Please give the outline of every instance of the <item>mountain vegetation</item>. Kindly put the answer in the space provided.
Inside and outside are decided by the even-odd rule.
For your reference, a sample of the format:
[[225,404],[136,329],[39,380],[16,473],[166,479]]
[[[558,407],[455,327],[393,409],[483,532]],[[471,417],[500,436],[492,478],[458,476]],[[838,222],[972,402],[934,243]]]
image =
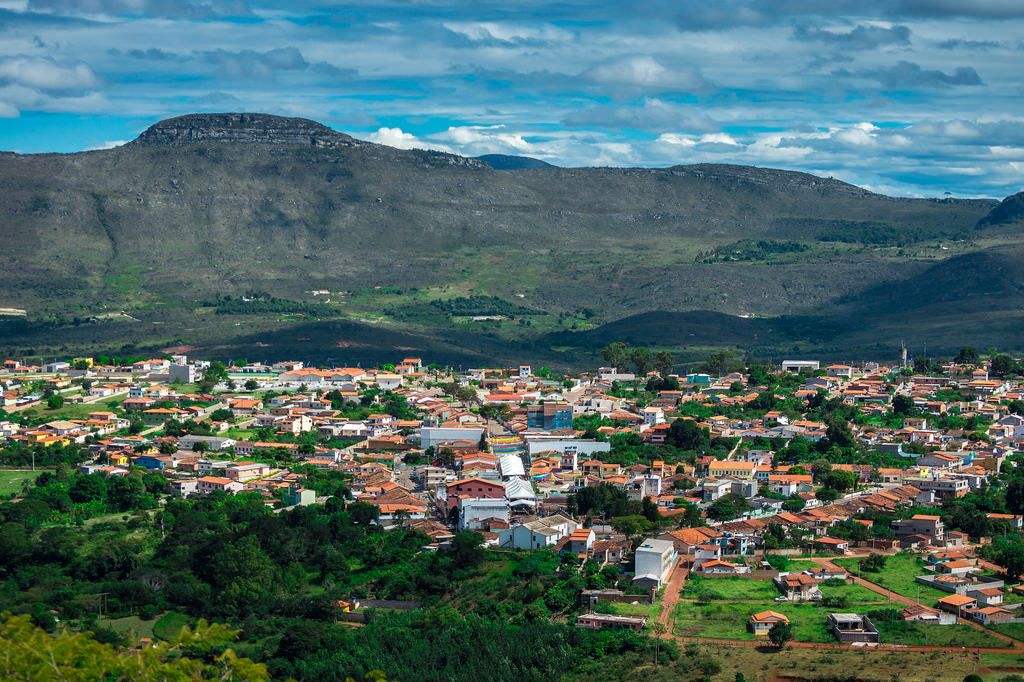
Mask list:
[[[967,340],[942,334],[934,341],[936,301],[956,301],[970,314],[968,329],[984,329],[985,343],[1010,348],[1024,347],[1012,309],[1020,277],[1009,263],[1021,239],[1007,223],[1019,214],[1019,196],[1006,201],[890,198],[829,178],[772,169],[704,164],[666,168],[562,168],[466,158],[434,151],[397,149],[358,140],[311,121],[256,114],[200,114],[159,122],[126,146],[77,154],[0,155],[0,241],[0,307],[27,310],[27,316],[0,316],[0,351],[30,356],[63,351],[141,353],[188,345],[225,358],[263,348],[252,356],[375,361],[365,339],[394,338],[380,353],[406,347],[449,363],[475,362],[485,352],[504,361],[531,357],[559,367],[593,360],[587,332],[605,336],[617,328],[644,344],[642,322],[664,314],[666,334],[657,341],[679,350],[712,342],[777,353],[793,349],[842,354],[860,349],[867,334],[905,333],[906,342],[953,350]],[[882,291],[899,292],[900,319],[878,320],[859,305]],[[520,312],[459,314],[466,301],[502,301]],[[725,339],[686,326],[714,318]],[[1006,264],[995,272],[973,270],[971,263]],[[266,292],[258,300],[243,300],[250,291]],[[976,280],[995,277],[994,290]]]

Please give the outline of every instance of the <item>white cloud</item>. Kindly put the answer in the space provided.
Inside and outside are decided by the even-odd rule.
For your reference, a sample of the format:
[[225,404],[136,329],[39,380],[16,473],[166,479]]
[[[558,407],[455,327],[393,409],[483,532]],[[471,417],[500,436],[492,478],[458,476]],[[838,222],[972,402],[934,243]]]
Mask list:
[[691,92],[705,89],[709,85],[698,69],[691,66],[667,67],[651,56],[641,55],[633,55],[614,59],[594,65],[580,75],[591,82],[628,92]]
[[474,41],[483,41],[492,40],[511,43],[524,42],[544,42],[569,40],[574,36],[569,32],[548,24],[533,25],[490,22],[444,22],[443,27],[455,33],[460,34]]
[[0,58],[0,78],[40,89],[49,90],[89,89],[97,85],[98,80],[90,67],[83,63],[61,65],[51,58],[17,55],[18,56]]
[[95,151],[112,149],[129,143],[131,140],[114,140],[110,141],[105,141],[86,149],[86,151]]
[[376,132],[366,136],[367,140],[380,144],[400,149],[432,149],[442,151],[452,151],[444,146],[425,141],[418,138],[413,134],[404,132],[401,128],[393,127],[381,127]]
[[508,132],[502,124],[492,126],[457,126],[449,127],[445,132],[430,136],[434,139],[449,143],[459,149],[461,153],[473,156],[490,153],[528,154],[535,150],[532,146],[521,134]]

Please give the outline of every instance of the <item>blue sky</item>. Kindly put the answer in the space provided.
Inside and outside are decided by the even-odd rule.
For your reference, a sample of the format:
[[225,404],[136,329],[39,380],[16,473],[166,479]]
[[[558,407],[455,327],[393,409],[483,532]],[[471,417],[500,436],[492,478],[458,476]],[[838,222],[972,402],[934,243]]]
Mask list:
[[528,155],[566,166],[661,166],[707,162],[783,167],[832,176],[885,193],[912,196],[1005,196],[1024,187],[1024,0],[693,0],[465,2],[442,0],[367,0],[348,3],[246,0],[0,0],[0,149],[29,153],[80,151],[123,143],[163,117],[199,111],[259,111],[312,118],[359,137],[402,147],[428,147],[470,155],[500,153]]

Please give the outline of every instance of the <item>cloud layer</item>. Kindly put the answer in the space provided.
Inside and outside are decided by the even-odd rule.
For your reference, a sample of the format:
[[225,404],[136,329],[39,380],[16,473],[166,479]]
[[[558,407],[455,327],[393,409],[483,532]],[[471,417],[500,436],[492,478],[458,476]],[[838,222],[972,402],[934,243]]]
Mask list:
[[829,175],[892,194],[1002,196],[1024,187],[1024,83],[1017,65],[1024,59],[1024,3],[1015,0],[720,0],[714,3],[643,0],[628,3],[587,0],[464,3],[456,0],[352,0],[344,4],[291,0],[0,0],[0,148],[24,151],[75,151],[130,138],[157,119],[192,111],[241,110],[310,117],[356,136],[403,148],[422,147],[467,154],[500,153],[529,155],[562,165],[669,165],[706,162],[770,165]]

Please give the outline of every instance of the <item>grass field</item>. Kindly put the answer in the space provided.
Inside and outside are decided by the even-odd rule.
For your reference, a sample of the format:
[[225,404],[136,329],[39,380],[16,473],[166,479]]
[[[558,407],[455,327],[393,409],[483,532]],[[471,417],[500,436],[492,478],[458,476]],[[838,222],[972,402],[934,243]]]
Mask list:
[[132,639],[136,639],[145,637],[152,638],[155,620],[144,620],[136,616],[131,616],[115,619],[101,619],[97,620],[97,625],[109,627],[117,632],[127,635]]
[[90,413],[103,411],[110,412],[116,412],[126,396],[122,396],[101,400],[94,403],[65,403],[62,407],[55,409],[50,409],[45,404],[22,411],[22,416],[35,420],[51,421],[60,420],[71,420],[86,419]]
[[696,599],[702,594],[706,594],[717,600],[771,600],[779,596],[779,591],[770,580],[755,580],[737,577],[705,578],[694,576],[688,580],[680,595],[682,599]]
[[34,481],[43,471],[39,470],[33,472],[29,470],[0,470],[0,497],[20,493],[22,489],[22,485],[26,480],[30,480]]
[[[704,605],[691,602],[682,602],[677,605],[675,615],[675,634],[685,636],[749,640],[758,639],[746,627],[751,615],[762,610],[772,610],[787,616],[793,625],[795,641],[831,643],[836,641],[826,627],[826,618],[831,609],[810,604],[768,603],[763,604],[716,602]],[[885,622],[877,623],[882,643],[909,645],[926,645],[968,647],[1002,646],[1001,642],[990,635],[965,625],[939,626]],[[886,607],[886,605],[850,604],[843,612],[864,613]]]
[[[865,572],[862,577],[867,580],[907,597],[920,600],[923,604],[932,605],[939,599],[948,595],[948,593],[916,582],[915,577],[926,573],[923,563],[917,556],[910,554],[897,554],[887,558],[884,569],[877,573]],[[858,559],[836,559],[835,563],[854,573],[858,572]]]
[[[962,680],[966,675],[978,672],[979,666],[975,655],[963,652],[933,653],[870,650],[820,651],[790,648],[780,651],[771,648],[729,647],[716,646],[712,647],[700,647],[701,651],[719,661],[723,670],[713,678],[717,681],[730,682],[736,679],[736,673],[742,673],[746,682],[773,682],[778,679],[828,681],[851,679],[868,682],[890,682],[895,679],[904,682],[919,682],[947,680]],[[984,675],[986,682],[998,680],[1007,673]]]
[[175,638],[180,632],[183,627],[192,625],[193,619],[187,615],[176,611],[169,611],[158,618],[152,625],[152,632],[154,636],[160,639],[169,641]]

